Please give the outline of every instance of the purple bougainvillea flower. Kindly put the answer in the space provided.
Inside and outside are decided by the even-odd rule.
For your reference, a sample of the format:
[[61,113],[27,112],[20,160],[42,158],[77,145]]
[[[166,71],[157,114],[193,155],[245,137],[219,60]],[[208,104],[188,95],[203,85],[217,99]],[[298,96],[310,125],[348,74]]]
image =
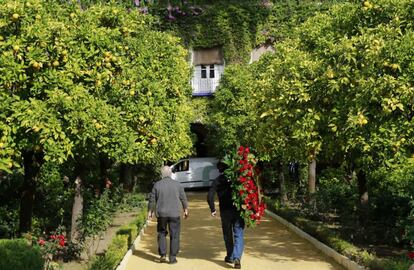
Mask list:
[[139,8],[139,11],[143,14],[148,14],[148,7],[143,7]]

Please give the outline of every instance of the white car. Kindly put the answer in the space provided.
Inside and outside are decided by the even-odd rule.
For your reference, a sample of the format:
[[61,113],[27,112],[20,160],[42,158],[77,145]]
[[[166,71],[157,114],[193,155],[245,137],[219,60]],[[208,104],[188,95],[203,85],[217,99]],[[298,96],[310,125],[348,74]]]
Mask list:
[[219,172],[217,166],[218,159],[209,157],[203,158],[194,158],[184,159],[171,166],[172,171],[173,173],[172,178],[177,181],[179,181],[184,188],[210,187],[214,179],[219,176]]

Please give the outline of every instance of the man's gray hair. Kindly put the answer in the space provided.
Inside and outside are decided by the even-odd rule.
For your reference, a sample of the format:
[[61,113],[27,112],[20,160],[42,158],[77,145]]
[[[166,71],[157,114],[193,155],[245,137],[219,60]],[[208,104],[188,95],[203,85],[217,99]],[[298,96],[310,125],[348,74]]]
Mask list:
[[171,177],[172,173],[172,171],[170,167],[168,166],[163,166],[161,169],[161,174],[162,178],[169,177]]

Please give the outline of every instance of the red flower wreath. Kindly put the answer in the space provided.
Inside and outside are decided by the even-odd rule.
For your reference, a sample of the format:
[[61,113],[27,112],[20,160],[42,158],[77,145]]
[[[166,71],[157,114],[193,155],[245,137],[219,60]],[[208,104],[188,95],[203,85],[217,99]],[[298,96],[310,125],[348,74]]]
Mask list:
[[250,227],[260,223],[260,221],[264,213],[266,207],[261,198],[261,193],[256,183],[258,174],[258,171],[256,167],[257,159],[251,151],[249,147],[240,146],[237,152],[229,153],[224,159],[224,163],[229,167],[225,172],[226,176],[230,179],[232,188],[232,196],[233,202],[239,211],[247,226]]

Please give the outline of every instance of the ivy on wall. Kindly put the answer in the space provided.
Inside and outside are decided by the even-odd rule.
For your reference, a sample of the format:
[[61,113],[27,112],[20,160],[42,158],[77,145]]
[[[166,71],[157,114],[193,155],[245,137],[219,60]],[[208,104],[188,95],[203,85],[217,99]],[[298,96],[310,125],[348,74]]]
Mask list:
[[227,64],[232,63],[248,63],[251,49],[256,46],[256,39],[258,26],[269,14],[269,10],[258,1],[241,1],[235,2],[231,1],[225,3],[217,1],[217,3],[211,3],[207,5],[201,5],[193,9],[184,7],[174,6],[171,14],[167,14],[164,6],[155,11],[160,16],[161,20],[160,28],[164,31],[172,32],[176,35],[180,36],[186,47],[197,49],[198,48],[207,48],[219,46],[223,46],[224,57]]
[[[247,63],[250,58],[250,53],[253,48],[263,44],[271,45],[290,36],[295,27],[316,13],[326,11],[332,4],[346,1],[344,0],[268,0],[157,0],[111,0],[117,4],[129,9],[138,8],[143,13],[148,13],[159,18],[158,25],[160,31],[167,31],[181,38],[184,46],[195,49],[222,46],[226,64],[241,63]],[[78,0],[84,8],[98,2],[108,2],[101,0]]]
[[318,12],[326,11],[332,4],[345,1],[343,0],[327,0],[323,1],[311,0],[275,0],[271,1],[261,0],[217,1],[196,0],[192,1],[168,1],[156,1],[148,12],[158,15],[160,19],[160,29],[164,31],[170,31],[181,38],[185,46],[193,49],[222,46],[226,64],[241,63],[247,63],[250,58],[250,53],[253,48],[263,44],[270,45],[288,38],[291,34],[294,28]]
[[256,44],[271,43],[277,43],[289,37],[291,37],[294,32],[293,30],[310,17],[314,16],[317,13],[326,11],[335,3],[345,2],[345,0],[325,0],[321,1],[315,0],[273,0],[273,4],[271,6],[271,10],[268,17],[259,25],[259,29],[257,37]]

